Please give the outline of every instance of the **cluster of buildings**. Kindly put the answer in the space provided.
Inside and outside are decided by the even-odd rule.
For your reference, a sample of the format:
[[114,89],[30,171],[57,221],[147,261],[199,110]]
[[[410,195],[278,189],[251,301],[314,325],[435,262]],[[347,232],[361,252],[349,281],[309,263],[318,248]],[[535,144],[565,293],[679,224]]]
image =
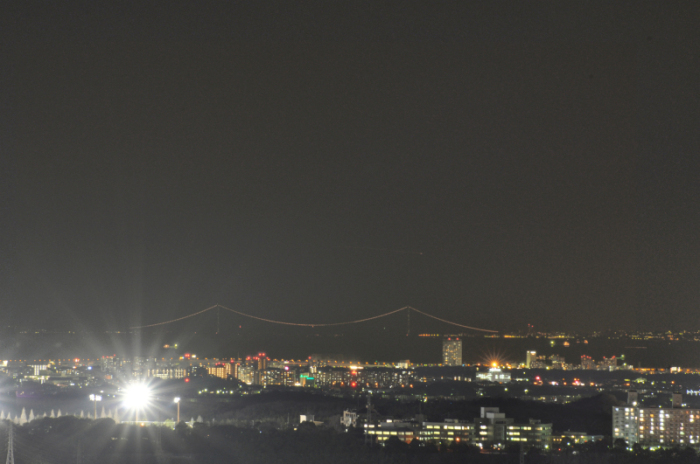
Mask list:
[[682,395],[677,393],[672,394],[672,407],[643,407],[639,406],[637,391],[629,391],[627,405],[613,407],[613,440],[623,439],[630,448],[636,444],[650,448],[685,446],[700,448],[700,409],[684,408],[682,404]]
[[[57,386],[61,387],[72,386],[84,386],[88,385],[92,382],[98,381],[100,377],[98,371],[77,359],[63,359],[59,360],[37,360],[32,362],[26,361],[10,361],[6,360],[0,361],[0,372],[12,378],[20,381],[29,380],[37,383]],[[30,395],[31,389],[28,385],[25,390]]]
[[414,375],[413,370],[397,368],[370,367],[364,368],[359,366],[347,368],[324,367],[316,369],[315,376],[316,386],[324,388],[329,387],[349,387],[353,388],[360,387],[376,388],[378,389],[409,386],[414,380]]
[[[333,359],[312,354],[307,360],[294,362],[270,360],[263,352],[255,356],[242,359],[198,359],[196,355],[189,354],[173,359],[138,356],[131,358],[116,356],[105,356],[95,360],[70,359],[27,361],[0,361],[0,372],[16,379],[34,381],[41,384],[52,384],[58,386],[86,386],[91,384],[111,381],[155,378],[164,379],[181,379],[206,373],[212,376],[224,379],[237,379],[245,384],[259,386],[346,387],[391,388],[410,384],[414,378],[408,359],[388,365],[364,366],[357,360]],[[462,366],[462,340],[458,337],[446,337],[443,343],[443,366]]]
[[572,364],[566,363],[564,357],[556,354],[548,357],[543,355],[538,356],[536,351],[527,351],[526,356],[525,367],[529,369],[554,369],[571,370],[576,369],[587,370],[614,371],[620,369],[632,369],[634,367],[625,363],[624,355],[619,357],[613,356],[609,358],[605,357],[597,362],[589,356],[585,355],[581,356],[580,364]]
[[263,387],[272,386],[293,386],[326,388],[341,387],[350,387],[389,388],[409,385],[413,380],[413,371],[406,368],[410,362],[404,361],[404,367],[359,366],[360,362],[352,361],[324,360],[311,357],[307,360],[295,362],[270,360],[263,352],[256,356],[239,359],[198,359],[193,355],[187,355],[178,360],[163,360],[143,358],[124,359],[113,357],[103,357],[100,366],[107,380],[114,378],[145,378],[178,379],[197,375],[205,371],[209,375],[223,379],[237,379],[244,384]]

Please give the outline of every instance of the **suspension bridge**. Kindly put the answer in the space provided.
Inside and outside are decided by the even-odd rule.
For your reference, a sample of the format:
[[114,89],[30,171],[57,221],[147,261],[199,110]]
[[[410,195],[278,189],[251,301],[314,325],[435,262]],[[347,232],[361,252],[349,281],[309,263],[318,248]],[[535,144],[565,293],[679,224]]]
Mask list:
[[222,305],[217,304],[181,317],[155,323],[130,327],[130,329],[141,329],[162,326],[174,323],[195,317],[214,310],[217,310],[217,332],[218,334],[219,314],[221,310],[227,311],[235,314],[244,317],[268,323],[289,326],[314,328],[319,327],[343,326],[363,323],[387,317],[398,313],[405,312],[407,317],[407,335],[410,334],[410,315],[412,311],[446,324],[466,329],[471,330],[489,333],[496,333],[499,331],[465,325],[442,318],[410,306],[406,306],[395,310],[369,317],[354,320],[335,322],[319,322],[311,323],[293,322],[260,317],[227,307]]

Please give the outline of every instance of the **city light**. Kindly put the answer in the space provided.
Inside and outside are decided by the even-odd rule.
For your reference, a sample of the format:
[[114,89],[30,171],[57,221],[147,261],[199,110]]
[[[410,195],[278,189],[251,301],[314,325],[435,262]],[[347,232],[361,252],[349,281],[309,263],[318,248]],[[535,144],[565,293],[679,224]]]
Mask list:
[[93,400],[94,406],[94,414],[93,418],[96,419],[97,419],[97,409],[96,404],[98,401],[102,401],[102,397],[101,395],[91,394],[90,393],[89,398],[92,402]]

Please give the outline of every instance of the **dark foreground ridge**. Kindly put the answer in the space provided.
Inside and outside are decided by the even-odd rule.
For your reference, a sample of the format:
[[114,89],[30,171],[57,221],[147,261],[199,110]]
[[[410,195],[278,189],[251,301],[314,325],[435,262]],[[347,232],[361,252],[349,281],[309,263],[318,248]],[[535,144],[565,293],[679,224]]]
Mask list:
[[[350,428],[346,431],[333,424],[339,408],[350,406],[353,401],[347,398],[325,398],[320,402],[317,395],[288,392],[272,392],[246,398],[236,404],[226,404],[227,414],[236,419],[236,425],[196,422],[190,426],[181,422],[173,428],[116,423],[111,419],[90,420],[69,416],[36,420],[22,426],[12,425],[15,462],[70,463],[238,463],[243,464],[360,463],[436,463],[519,463],[521,450],[516,444],[498,452],[487,453],[474,446],[453,443],[443,446],[422,443],[416,440],[408,444],[392,438],[383,446],[367,443],[361,429]],[[532,448],[523,456],[526,463],[659,463],[663,462],[700,463],[694,450],[678,448],[651,452],[637,447],[632,451],[627,451],[623,443],[612,443],[610,439],[610,405],[618,400],[609,395],[600,395],[566,405],[545,405],[509,399],[492,398],[474,401],[437,401],[424,404],[377,400],[377,413],[398,417],[415,413],[418,409],[429,418],[436,420],[449,416],[469,418],[482,406],[499,406],[515,417],[527,417],[535,413],[552,421],[558,429],[588,427],[591,431],[605,433],[606,440],[573,446],[547,453]],[[308,409],[327,421],[325,426],[318,426],[308,422],[301,424],[289,419],[293,412]],[[0,458],[4,458],[8,445],[9,421],[0,424]]]

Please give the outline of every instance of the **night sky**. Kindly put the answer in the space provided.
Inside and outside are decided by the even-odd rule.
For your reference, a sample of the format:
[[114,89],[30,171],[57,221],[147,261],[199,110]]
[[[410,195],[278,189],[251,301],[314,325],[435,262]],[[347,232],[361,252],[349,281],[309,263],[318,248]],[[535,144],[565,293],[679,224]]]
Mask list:
[[259,316],[298,322],[333,322],[370,316],[409,305],[457,322],[498,330],[524,329],[527,323],[551,330],[700,329],[700,10],[697,3],[631,2],[625,7],[549,3],[445,4],[402,2],[304,2],[306,6],[191,3],[123,7],[122,2],[4,3],[0,19],[0,305],[4,326],[115,330],[186,315],[217,303]]

